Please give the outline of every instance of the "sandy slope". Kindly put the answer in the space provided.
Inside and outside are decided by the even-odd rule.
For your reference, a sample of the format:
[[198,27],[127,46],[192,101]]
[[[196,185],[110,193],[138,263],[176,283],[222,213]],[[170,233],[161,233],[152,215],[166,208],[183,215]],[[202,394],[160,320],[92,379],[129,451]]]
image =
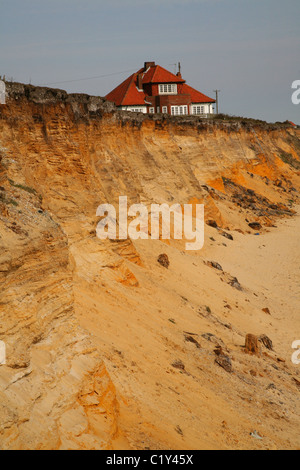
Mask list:
[[[248,121],[151,118],[117,113],[102,99],[10,83],[10,98],[0,113],[0,339],[7,343],[8,363],[0,368],[0,449],[7,449],[147,449],[238,449],[299,448],[299,369],[291,363],[291,342],[299,337],[299,216],[291,217],[290,207],[299,205],[300,173],[300,149],[299,132],[287,126]],[[186,253],[183,241],[117,241],[103,242],[96,238],[96,209],[101,202],[116,204],[120,195],[127,195],[130,203],[205,203],[206,223],[211,219],[219,225],[219,229],[206,225],[205,248],[201,252]],[[274,342],[274,352],[263,348],[260,356],[247,355],[244,349],[246,333],[267,335]],[[226,371],[215,362],[217,344],[232,361],[233,372]],[[170,265],[167,270],[156,261],[161,253],[168,254]],[[260,222],[259,236],[249,227],[248,222]],[[233,242],[222,235],[222,229],[233,235]],[[258,440],[249,434],[255,431],[264,439]],[[222,269],[215,269],[208,262],[218,262]]]
[[[299,433],[300,417],[298,390],[293,378],[299,376],[299,368],[291,363],[291,344],[300,334],[299,301],[299,246],[300,216],[283,220],[268,233],[259,236],[234,233],[234,242],[225,239],[207,226],[205,247],[199,254],[191,255],[161,242],[144,241],[135,244],[146,268],[131,266],[139,284],[139,288],[103,285],[92,288],[79,269],[76,292],[76,310],[82,324],[93,336],[100,349],[105,351],[105,363],[123,399],[121,417],[133,448],[254,448],[296,448],[300,446]],[[274,342],[274,352],[269,353],[270,357],[259,358],[246,355],[243,348],[246,333],[267,334]],[[201,336],[213,332],[217,342],[227,348],[233,361],[234,373],[229,374],[215,364],[214,344]],[[224,271],[237,277],[243,288],[242,293],[228,285],[224,274],[205,265],[203,261],[212,259],[221,263]],[[170,259],[170,266],[168,270],[159,266],[156,260],[161,251],[167,253]],[[185,341],[185,332],[193,333],[201,348]],[[185,364],[185,372],[172,367],[172,363],[179,359]],[[256,429],[264,440],[257,440],[249,435]],[[261,310],[266,307],[270,308],[271,316]],[[91,265],[89,271],[89,276],[96,267]],[[206,312],[206,305],[211,309],[211,315]],[[282,358],[286,362],[277,362],[276,357]],[[210,241],[212,235],[217,242]]]

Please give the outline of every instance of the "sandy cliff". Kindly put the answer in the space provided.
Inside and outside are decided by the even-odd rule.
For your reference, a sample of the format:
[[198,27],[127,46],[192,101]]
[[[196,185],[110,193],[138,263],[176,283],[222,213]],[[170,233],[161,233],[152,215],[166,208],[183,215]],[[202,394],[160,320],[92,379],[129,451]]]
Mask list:
[[[8,103],[0,108],[0,339],[7,345],[7,364],[0,367],[0,449],[126,449],[167,448],[171,449],[296,448],[300,447],[299,368],[291,363],[291,345],[299,331],[299,245],[300,133],[284,125],[273,125],[252,121],[183,119],[136,116],[117,113],[111,104],[97,98],[10,83]],[[100,241],[96,236],[96,207],[105,202],[117,205],[119,196],[127,195],[130,203],[204,203],[206,223],[205,246],[200,252],[185,252],[183,240]],[[266,335],[274,342],[272,351],[262,341],[257,355],[245,354],[245,335]],[[170,265],[166,269],[156,261],[162,252],[168,255]],[[251,436],[256,430],[262,439]]]

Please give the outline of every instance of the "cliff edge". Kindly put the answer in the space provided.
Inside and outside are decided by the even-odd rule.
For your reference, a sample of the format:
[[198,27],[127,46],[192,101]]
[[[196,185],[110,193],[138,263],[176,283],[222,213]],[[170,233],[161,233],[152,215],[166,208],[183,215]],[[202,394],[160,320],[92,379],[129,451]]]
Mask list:
[[[299,328],[299,249],[300,131],[285,123],[268,124],[260,121],[222,117],[206,120],[195,117],[176,118],[117,112],[113,105],[102,98],[8,82],[6,105],[0,105],[0,339],[6,343],[7,361],[0,369],[0,449],[294,449],[299,447],[299,367],[291,363],[291,345]],[[100,241],[96,236],[96,208],[103,203],[118,204],[118,198],[127,195],[129,204],[143,202],[148,208],[153,203],[205,203],[205,246],[200,252],[186,252],[181,240]],[[245,336],[250,333],[260,338],[258,349],[251,355],[245,348]],[[168,269],[157,262],[160,254],[166,254],[169,261]]]

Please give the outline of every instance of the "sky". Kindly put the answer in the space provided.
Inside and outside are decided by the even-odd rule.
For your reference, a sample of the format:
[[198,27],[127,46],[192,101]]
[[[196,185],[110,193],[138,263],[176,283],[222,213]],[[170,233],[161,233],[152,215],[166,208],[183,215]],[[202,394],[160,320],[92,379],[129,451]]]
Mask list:
[[104,96],[135,71],[142,67],[145,61],[152,61],[174,72],[176,63],[181,63],[183,77],[188,84],[211,97],[215,97],[214,90],[221,90],[219,96],[219,111],[226,114],[261,119],[271,122],[290,120],[300,125],[300,105],[292,104],[292,83],[300,78],[300,0],[0,0],[0,74],[17,81],[65,89],[69,92],[78,92]]

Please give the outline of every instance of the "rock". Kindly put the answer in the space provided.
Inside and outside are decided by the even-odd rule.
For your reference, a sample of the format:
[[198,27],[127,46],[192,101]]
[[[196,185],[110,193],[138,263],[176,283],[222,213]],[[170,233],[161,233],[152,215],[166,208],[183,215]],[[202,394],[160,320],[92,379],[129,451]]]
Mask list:
[[224,237],[228,239],[233,241],[233,236],[230,234],[226,232],[222,231],[220,234]]
[[263,308],[262,311],[267,314],[270,315],[271,315],[269,308]]
[[185,340],[186,342],[190,342],[194,344],[195,344],[198,349],[201,349],[201,347],[197,340],[192,336],[188,335],[190,336],[185,336]]
[[241,285],[236,277],[234,277],[229,281],[229,285],[237,289],[238,290],[242,291],[243,290]]
[[261,349],[259,343],[258,337],[252,334],[248,334],[246,335],[245,346],[245,351],[250,354],[259,355],[261,354]]
[[258,339],[267,349],[272,350],[273,350],[273,344],[271,340],[265,335],[261,335]]
[[300,382],[297,378],[293,377],[293,380],[297,386],[298,387],[300,388]]
[[214,349],[214,353],[218,356],[224,355],[224,353],[222,348],[223,347],[219,345]]
[[185,371],[185,366],[181,360],[177,360],[173,362],[172,365],[174,368],[179,369]]
[[262,440],[263,439],[257,432],[257,431],[252,432],[254,433],[250,433],[251,437],[252,437],[258,440]]
[[183,436],[183,432],[179,425],[177,425],[175,429],[175,430],[179,435]]
[[216,345],[216,348],[221,347],[222,344],[224,348],[226,346],[222,340],[222,339],[216,337],[214,334],[210,333],[205,333],[201,335],[204,339]]
[[216,262],[210,261],[206,264],[209,266],[219,270],[223,271],[223,270],[222,266],[218,263]]
[[251,222],[247,224],[250,225],[248,226],[254,230],[261,230],[262,227],[260,223],[258,222]]
[[230,358],[229,357],[224,355],[220,355],[215,359],[215,363],[217,364],[229,373],[232,373],[233,371],[232,363]]
[[209,226],[217,229],[218,228],[218,224],[213,220],[209,220],[205,223]]
[[168,256],[165,254],[161,254],[160,256],[159,254],[158,260],[157,258],[158,263],[162,265],[164,267],[168,269],[170,262]]

